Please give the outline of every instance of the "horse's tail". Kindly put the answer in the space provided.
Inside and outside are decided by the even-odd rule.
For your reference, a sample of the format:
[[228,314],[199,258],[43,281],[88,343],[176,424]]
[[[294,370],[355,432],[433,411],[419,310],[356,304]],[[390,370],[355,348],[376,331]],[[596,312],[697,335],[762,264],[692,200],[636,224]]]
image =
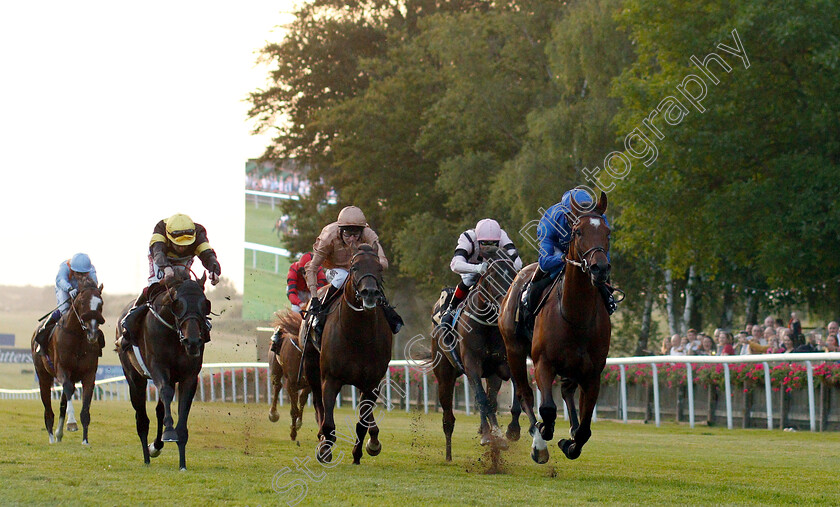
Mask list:
[[297,312],[289,309],[279,311],[275,312],[274,327],[280,327],[284,338],[293,338],[298,336],[302,321],[301,315]]

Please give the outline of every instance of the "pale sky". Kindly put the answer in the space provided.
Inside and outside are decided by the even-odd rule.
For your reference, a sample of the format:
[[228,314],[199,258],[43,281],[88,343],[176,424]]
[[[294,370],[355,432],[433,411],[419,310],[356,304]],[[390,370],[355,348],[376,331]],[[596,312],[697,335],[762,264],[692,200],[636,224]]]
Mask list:
[[249,135],[254,124],[246,119],[248,92],[265,85],[269,67],[256,64],[257,52],[268,41],[279,41],[283,31],[277,27],[290,21],[294,0],[250,0],[246,2],[144,2],[84,1],[0,2],[0,211],[3,239],[0,243],[0,285],[52,285],[60,262],[80,251],[88,253],[107,292],[138,293],[146,284],[148,242],[157,221],[180,211],[207,227],[210,243],[217,252],[223,274],[243,290],[244,163],[261,154],[269,138]]

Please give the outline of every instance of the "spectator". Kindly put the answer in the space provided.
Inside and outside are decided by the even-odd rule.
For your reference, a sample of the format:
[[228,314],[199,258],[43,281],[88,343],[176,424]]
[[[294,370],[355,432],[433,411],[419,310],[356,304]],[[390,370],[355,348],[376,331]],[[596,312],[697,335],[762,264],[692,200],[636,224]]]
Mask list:
[[687,343],[686,354],[692,354],[696,352],[700,349],[701,345],[701,340],[696,330],[692,328],[688,329],[686,339],[687,337]]
[[748,324],[745,326],[745,330],[748,335],[751,334],[752,329],[753,325],[754,324]]
[[771,316],[767,316],[764,320],[764,328],[771,327],[775,328],[775,318]]
[[826,339],[824,348],[826,352],[840,352],[840,347],[838,347],[838,337],[835,335],[829,335]]
[[767,348],[766,353],[771,354],[781,353],[785,352],[785,348],[782,345],[778,336],[774,335],[769,340],[768,350]]
[[838,323],[835,321],[830,321],[827,326],[827,332],[826,343],[829,337],[833,336],[840,343],[840,338],[838,338]]
[[786,334],[783,336],[782,343],[783,353],[790,353],[794,351],[795,347],[791,334]]
[[807,336],[807,341],[806,343],[795,348],[792,352],[799,353],[804,353],[821,352],[821,350],[818,346],[818,335],[815,331],[811,331]]
[[714,342],[710,336],[703,335],[700,348],[693,355],[708,356],[713,356],[717,353]]
[[740,331],[738,337],[738,341],[737,346],[734,351],[736,355],[745,355],[750,354],[749,344],[750,342],[750,336],[747,331]]
[[668,355],[686,355],[684,347],[682,344],[682,340],[679,334],[674,334],[671,338],[671,348]]
[[768,327],[764,329],[763,337],[765,344],[769,345],[772,339],[776,338],[778,343],[778,336],[775,327]]
[[799,343],[802,333],[802,329],[801,324],[799,320],[797,312],[792,312],[790,320],[788,324],[788,328],[792,331],[792,338],[794,343]]
[[734,336],[729,332],[721,332],[721,340],[722,346],[720,351],[718,355],[736,355],[733,347]]
[[663,340],[660,351],[661,355],[668,355],[670,354],[671,344],[671,338],[666,336]]
[[751,332],[752,341],[757,344],[762,346],[767,345],[767,343],[764,337],[764,328],[760,325],[753,325]]

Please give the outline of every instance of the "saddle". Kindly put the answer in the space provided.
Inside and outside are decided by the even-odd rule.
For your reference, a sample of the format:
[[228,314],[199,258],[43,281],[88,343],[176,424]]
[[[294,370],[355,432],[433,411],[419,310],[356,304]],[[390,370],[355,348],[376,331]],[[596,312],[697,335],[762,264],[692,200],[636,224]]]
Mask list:
[[[561,282],[566,272],[559,274],[551,283],[547,282],[551,279],[545,278],[535,282],[530,280],[523,288],[520,299],[517,306],[517,310],[515,318],[516,326],[516,333],[521,336],[526,336],[530,341],[533,331],[536,317],[545,304],[549,296],[556,285]],[[529,308],[529,301],[537,302],[533,309]],[[536,291],[534,294],[530,293]]]

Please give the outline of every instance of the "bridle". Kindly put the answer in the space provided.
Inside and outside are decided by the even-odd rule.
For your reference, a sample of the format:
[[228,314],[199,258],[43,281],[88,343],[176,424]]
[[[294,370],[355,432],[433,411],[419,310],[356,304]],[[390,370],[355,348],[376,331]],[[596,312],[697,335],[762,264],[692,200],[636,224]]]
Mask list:
[[[355,275],[356,271],[356,267],[354,265],[358,257],[364,255],[369,255],[373,256],[378,260],[378,256],[375,252],[361,250],[352,256],[351,263],[352,288],[353,288],[355,299],[357,301],[361,300],[361,295],[359,291],[359,285],[361,281],[368,277],[372,277],[375,282],[379,293],[378,302],[382,302],[384,299],[384,290],[380,278],[374,273],[370,272],[364,274],[357,279]],[[358,308],[354,306],[348,300],[347,302],[348,306],[355,311],[359,312],[364,311],[364,308]]]
[[[485,302],[484,309],[496,307],[496,311],[493,312],[490,319],[485,319],[480,317],[481,313],[472,308],[471,304],[474,300],[469,297],[462,313],[477,323],[487,326],[494,326],[498,324],[499,310],[499,303],[495,301]],[[516,273],[513,261],[506,257],[491,259],[491,265],[498,263],[504,263],[513,268],[514,278]],[[480,284],[492,271],[488,268],[488,271],[484,273],[476,284]],[[503,291],[501,295],[504,297],[506,291]],[[509,279],[512,283],[513,278]],[[490,285],[494,285],[492,282]]]
[[[79,292],[75,298],[74,297],[70,303],[70,306],[80,325],[83,334],[87,333],[89,329],[80,315],[78,311],[75,306],[76,301],[77,301],[83,292],[90,291],[96,291],[98,296],[101,297],[96,287],[89,287],[83,291]],[[71,331],[62,325],[61,328],[71,333]]]
[[[576,260],[567,257],[566,262],[581,269],[583,273],[588,274],[590,273],[590,266],[593,264],[591,256],[595,253],[600,251],[606,255],[608,254],[607,250],[600,246],[596,246],[587,250],[582,254],[578,255],[578,259]],[[578,223],[572,230],[573,233],[578,231],[580,219],[585,218],[595,218],[602,219],[602,216],[596,213],[585,213],[577,217]],[[576,243],[577,239],[572,240]]]
[[177,299],[176,297],[169,305],[164,306],[175,319],[174,326],[164,319],[151,303],[148,303],[148,307],[151,314],[162,324],[169,329],[177,333],[179,340],[182,344],[186,344],[189,340],[184,335],[182,329],[184,323],[190,320],[196,320],[200,329],[203,327],[205,316],[198,311],[188,312],[188,305],[182,304],[183,310],[176,314],[172,307]]

